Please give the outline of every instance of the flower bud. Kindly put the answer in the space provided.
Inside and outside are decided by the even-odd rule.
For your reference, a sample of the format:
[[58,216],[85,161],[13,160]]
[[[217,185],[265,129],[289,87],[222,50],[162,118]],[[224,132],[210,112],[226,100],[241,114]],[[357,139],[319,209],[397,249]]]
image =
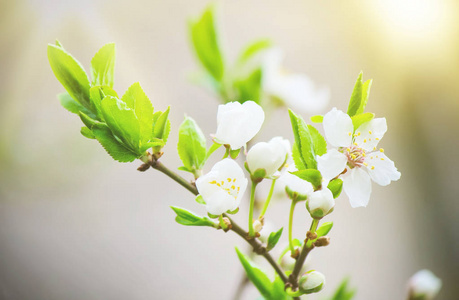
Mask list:
[[261,142],[254,145],[249,151],[247,155],[247,163],[250,170],[252,174],[259,169],[264,169],[266,173],[265,176],[272,176],[278,169],[282,167],[286,159],[287,154],[287,150],[282,138],[280,137],[276,137],[267,142]]
[[296,201],[299,201],[307,199],[307,195],[313,192],[312,184],[300,178],[299,177],[288,172],[286,172],[280,177],[280,181],[285,184],[285,190],[289,198]]
[[438,293],[442,285],[442,281],[437,277],[429,270],[422,270],[414,274],[409,281],[409,287],[410,299],[430,300],[434,298]]
[[316,219],[320,219],[326,215],[331,212],[335,204],[335,200],[334,200],[332,192],[328,188],[324,188],[324,189],[314,192],[310,194],[306,203],[306,207],[310,213],[311,217]]
[[260,220],[256,219],[253,223],[253,226],[254,232],[258,233],[262,230],[263,226],[263,225]]
[[299,287],[300,291],[306,294],[316,293],[317,292],[321,291],[325,283],[325,277],[322,273],[315,271],[310,271],[302,275],[299,281]]

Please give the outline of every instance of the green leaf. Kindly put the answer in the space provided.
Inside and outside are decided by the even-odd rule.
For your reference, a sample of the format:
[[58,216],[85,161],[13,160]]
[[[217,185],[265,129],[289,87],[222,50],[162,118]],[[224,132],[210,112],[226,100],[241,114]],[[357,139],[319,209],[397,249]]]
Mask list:
[[319,132],[316,128],[310,125],[307,125],[309,131],[313,142],[313,146],[315,155],[321,156],[327,152],[327,144],[325,139]]
[[204,134],[194,120],[190,117],[186,117],[182,123],[179,128],[179,136],[177,148],[178,148],[178,153],[184,167],[191,172],[202,169],[205,163],[206,159],[207,150],[206,145],[206,140]]
[[342,190],[343,185],[343,181],[341,179],[337,178],[329,182],[328,187],[332,193],[334,198],[336,199],[340,194]]
[[196,53],[196,54],[204,67],[215,80],[221,82],[224,72],[224,64],[220,46],[218,33],[216,27],[214,13],[214,5],[209,5],[203,13],[198,19],[189,21],[191,39]]
[[361,124],[371,121],[375,116],[375,114],[371,113],[364,113],[356,115],[355,115],[351,118],[353,123],[354,129],[355,130],[359,128]]
[[170,107],[169,107],[164,111],[159,114],[158,113],[154,119],[153,132],[153,137],[161,139],[165,142],[167,141],[170,131],[170,122],[168,118],[169,113],[170,111]]
[[269,234],[267,245],[267,251],[268,251],[274,248],[278,242],[281,236],[283,231],[283,227],[276,232],[273,232]]
[[198,195],[195,199],[196,202],[203,205],[206,205],[206,203],[202,196],[203,195]]
[[93,80],[92,82],[94,86],[108,86],[112,89],[114,82],[114,76],[115,54],[115,43],[109,43],[100,48],[91,61],[91,71]]
[[260,52],[272,47],[273,45],[272,41],[269,39],[262,39],[252,42],[246,46],[239,56],[237,60],[238,64],[243,64],[250,60],[253,57]]
[[72,113],[77,114],[81,112],[85,113],[85,114],[94,118],[95,118],[95,115],[89,110],[76,101],[67,93],[63,93],[58,95],[58,99],[59,99],[62,106],[66,109]]
[[134,111],[123,102],[116,98],[111,96],[107,96],[102,100],[101,105],[102,113],[105,120],[112,133],[124,143],[126,147],[139,156],[143,154],[140,150],[140,144],[141,140],[140,131],[140,125]]
[[229,155],[232,159],[236,159],[239,155],[241,150],[241,148],[239,149],[231,150],[229,151]]
[[92,129],[92,128],[95,124],[99,123],[98,121],[90,117],[84,113],[82,112],[79,113],[80,118],[85,125],[90,129]]
[[238,94],[237,99],[240,103],[243,103],[250,100],[260,104],[262,87],[262,72],[261,68],[257,68],[252,72],[245,78],[237,80],[233,83],[236,90]]
[[198,216],[187,210],[182,208],[171,206],[171,207],[177,215],[175,219],[177,223],[187,226],[205,226],[214,227],[214,229],[217,225],[208,218],[206,217],[202,217]]
[[56,77],[72,97],[75,100],[86,108],[90,109],[90,100],[89,93],[90,83],[87,75],[80,63],[62,48],[60,46],[49,44],[48,47],[48,59],[52,69]]
[[153,107],[151,102],[147,96],[142,89],[139,82],[132,84],[122,97],[121,100],[125,103],[127,107],[134,111],[139,123],[140,136],[140,140],[142,145],[146,144],[152,137],[161,138],[152,134],[153,114]]
[[260,269],[252,262],[251,262],[249,258],[240,252],[239,248],[235,248],[240,261],[244,268],[246,272],[247,276],[259,291],[263,297],[267,299],[271,299],[271,282],[266,274]]
[[91,139],[95,139],[95,137],[91,130],[89,128],[84,126],[84,127],[81,128],[80,133],[87,138]]
[[101,123],[95,123],[92,128],[92,132],[95,137],[111,157],[116,160],[120,162],[131,162],[137,158],[138,156],[129,149],[124,145],[118,141],[118,139],[114,136],[109,128],[105,124]]
[[118,98],[117,94],[114,90],[107,86],[96,86],[91,88],[90,89],[90,97],[91,109],[97,114],[97,118],[102,121],[103,119],[104,121],[103,116],[101,110],[101,103],[102,99],[106,96],[112,96]]
[[349,286],[349,278],[345,278],[341,283],[335,292],[335,294],[328,300],[349,300],[353,299],[356,293],[356,289],[354,288],[351,289]]
[[317,238],[327,235],[329,233],[333,226],[333,222],[326,222],[322,224],[316,232],[317,236]]
[[299,153],[302,164],[304,166],[308,169],[317,169],[317,162],[315,158],[314,147],[314,143],[310,132],[308,127],[302,118],[297,116],[293,111],[289,109],[289,113],[290,117],[296,145]]
[[323,121],[324,116],[320,115],[315,115],[317,116],[313,116],[309,119],[313,122],[316,123],[322,123]]
[[306,170],[301,170],[293,172],[289,172],[295,175],[302,179],[307,181],[311,183],[314,187],[315,191],[316,190],[320,189],[322,182],[322,176],[320,172],[318,170],[314,169],[304,169]]
[[362,114],[366,106],[369,96],[370,89],[372,81],[373,80],[369,80],[364,83],[362,80],[363,74],[362,71],[359,75],[354,87],[349,104],[347,114],[351,117],[355,115]]
[[296,167],[298,170],[302,170],[306,169],[306,167],[303,162],[302,159],[301,155],[299,152],[298,147],[295,142],[292,147],[292,157]]

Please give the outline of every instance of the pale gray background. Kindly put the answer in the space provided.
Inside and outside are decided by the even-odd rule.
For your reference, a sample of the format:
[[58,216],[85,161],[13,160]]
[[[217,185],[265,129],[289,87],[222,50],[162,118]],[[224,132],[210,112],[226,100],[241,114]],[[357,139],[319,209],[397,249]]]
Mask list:
[[[233,246],[247,247],[236,235],[206,228],[190,228],[177,225],[169,205],[179,205],[204,215],[204,209],[195,203],[190,194],[157,172],[137,173],[138,163],[120,164],[111,160],[97,143],[79,135],[80,119],[61,108],[55,96],[64,90],[53,75],[46,58],[46,44],[57,38],[88,70],[91,56],[106,42],[117,42],[116,89],[122,94],[132,82],[139,81],[157,109],[164,109],[171,104],[172,133],[162,162],[174,169],[181,166],[176,153],[177,129],[185,113],[197,119],[207,136],[215,132],[217,100],[205,90],[188,82],[187,76],[198,68],[187,37],[187,19],[200,13],[208,2],[199,0],[167,1],[89,1],[16,0],[2,1],[0,13],[0,198],[0,298],[14,300],[51,299],[230,299],[243,273]],[[428,268],[443,279],[444,287],[439,299],[455,299],[459,292],[457,287],[459,250],[457,225],[458,203],[458,100],[459,50],[458,3],[452,0],[320,1],[233,0],[219,2],[219,12],[228,58],[233,59],[242,45],[258,37],[270,37],[287,52],[286,65],[291,71],[306,73],[319,84],[330,86],[332,97],[330,105],[345,109],[357,74],[363,69],[365,78],[374,78],[368,110],[388,118],[389,130],[382,144],[401,172],[401,180],[383,189],[376,185],[368,208],[351,209],[346,196],[339,197],[334,213],[326,218],[335,222],[331,246],[311,254],[311,266],[327,275],[327,287],[321,295],[330,294],[343,276],[350,275],[352,284],[358,287],[358,299],[405,299],[406,280],[419,269]],[[263,141],[280,134],[292,139],[286,110],[273,115],[257,139]],[[288,202],[276,202],[266,216],[279,227],[287,224]],[[293,232],[300,238],[311,220],[300,205]],[[245,223],[246,201],[236,218]],[[248,288],[243,299],[255,299],[257,292]]]

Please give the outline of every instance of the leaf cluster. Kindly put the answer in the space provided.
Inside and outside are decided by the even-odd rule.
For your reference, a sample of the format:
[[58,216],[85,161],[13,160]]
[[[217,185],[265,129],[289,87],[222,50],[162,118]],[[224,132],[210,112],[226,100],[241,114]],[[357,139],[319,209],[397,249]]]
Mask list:
[[165,144],[170,131],[169,108],[163,112],[159,111],[154,112],[152,104],[138,82],[131,85],[121,99],[113,88],[114,82],[115,47],[113,43],[104,45],[91,60],[91,81],[83,67],[71,54],[66,51],[60,43],[48,44],[48,58],[52,69],[55,75],[67,92],[58,96],[62,106],[71,112],[79,115],[85,126],[81,128],[82,135],[88,138],[97,140],[105,149],[112,158],[120,162],[130,162],[145,155],[147,149],[152,148],[154,153],[158,153]]

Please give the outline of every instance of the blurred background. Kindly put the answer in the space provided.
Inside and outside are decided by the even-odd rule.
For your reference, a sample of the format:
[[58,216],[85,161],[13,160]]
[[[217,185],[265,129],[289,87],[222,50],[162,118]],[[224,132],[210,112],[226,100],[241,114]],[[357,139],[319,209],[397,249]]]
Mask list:
[[[161,174],[151,170],[145,173],[136,172],[139,163],[122,164],[114,162],[96,142],[82,137],[80,120],[60,106],[56,95],[64,91],[49,66],[45,48],[57,38],[89,71],[89,60],[104,43],[115,42],[117,49],[115,89],[121,94],[133,83],[139,81],[157,109],[162,110],[171,105],[172,132],[162,161],[174,170],[181,165],[176,153],[177,129],[186,114],[196,119],[207,136],[215,131],[218,100],[206,90],[189,82],[188,75],[199,68],[189,43],[187,23],[190,17],[199,15],[208,4],[207,0],[182,1],[17,0],[1,2],[0,25],[0,298],[9,300],[56,299],[232,299],[243,273],[233,247],[248,248],[235,234],[203,228],[184,227],[176,223],[170,205],[186,207],[200,214],[205,213],[189,193]],[[345,111],[357,75],[363,69],[365,79],[374,79],[367,110],[387,118],[389,129],[381,145],[402,173],[401,179],[385,188],[375,185],[368,208],[351,209],[345,194],[339,198],[334,213],[326,219],[334,222],[330,246],[312,253],[309,267],[325,273],[328,286],[314,300],[331,294],[344,276],[351,276],[351,285],[358,288],[357,299],[406,299],[406,280],[419,269],[428,268],[443,280],[443,287],[438,299],[456,299],[459,294],[459,230],[456,217],[459,213],[459,150],[459,2],[451,0],[295,1],[291,0],[219,1],[218,16],[224,38],[225,54],[231,61],[243,45],[259,37],[269,37],[286,52],[285,66],[292,71],[306,74],[319,85],[330,87],[331,100],[327,110],[335,106]],[[256,139],[264,141],[281,134],[293,141],[286,109],[273,113]],[[278,228],[287,225],[289,202],[274,202],[266,217]],[[310,221],[304,209],[297,209],[293,233],[301,238]],[[243,292],[243,299],[256,299],[257,291],[250,287]],[[235,219],[245,223],[247,201]]]

